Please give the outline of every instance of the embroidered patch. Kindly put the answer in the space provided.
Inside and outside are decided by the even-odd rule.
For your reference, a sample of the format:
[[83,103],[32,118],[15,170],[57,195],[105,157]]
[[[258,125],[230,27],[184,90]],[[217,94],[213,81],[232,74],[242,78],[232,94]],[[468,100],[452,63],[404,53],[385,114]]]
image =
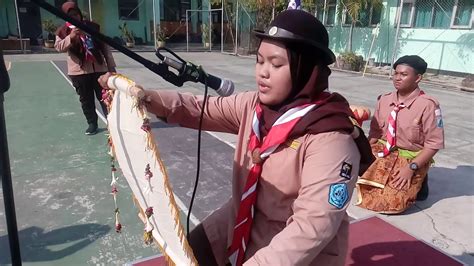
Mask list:
[[349,198],[348,194],[347,185],[344,183],[336,183],[330,185],[328,202],[332,205],[339,209],[343,208],[347,202]]
[[442,109],[439,108],[435,109],[436,124],[438,128],[443,128],[443,123],[441,110]]
[[300,145],[300,142],[297,140],[287,140],[285,143],[286,145],[292,149],[297,150]]
[[347,179],[351,179],[351,177],[352,165],[346,162],[343,162],[340,173],[340,176],[345,178]]
[[442,117],[438,117],[437,116],[436,121],[437,119],[436,124],[438,128],[443,128],[443,122]]

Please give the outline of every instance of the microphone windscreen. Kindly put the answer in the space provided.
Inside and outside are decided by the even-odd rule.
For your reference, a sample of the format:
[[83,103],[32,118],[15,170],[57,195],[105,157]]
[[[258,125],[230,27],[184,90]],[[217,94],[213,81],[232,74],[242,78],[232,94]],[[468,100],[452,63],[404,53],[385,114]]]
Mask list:
[[220,87],[216,90],[219,95],[225,97],[232,95],[234,91],[234,83],[231,81],[226,79],[222,79]]

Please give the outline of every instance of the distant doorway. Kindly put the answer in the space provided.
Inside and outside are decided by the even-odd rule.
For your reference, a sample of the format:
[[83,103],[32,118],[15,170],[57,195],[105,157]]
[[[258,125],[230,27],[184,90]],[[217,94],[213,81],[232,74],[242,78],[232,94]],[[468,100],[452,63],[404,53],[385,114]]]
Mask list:
[[42,37],[41,15],[39,7],[33,3],[29,0],[18,0],[18,11],[21,30],[22,38],[30,38],[30,45],[39,45],[38,38]]

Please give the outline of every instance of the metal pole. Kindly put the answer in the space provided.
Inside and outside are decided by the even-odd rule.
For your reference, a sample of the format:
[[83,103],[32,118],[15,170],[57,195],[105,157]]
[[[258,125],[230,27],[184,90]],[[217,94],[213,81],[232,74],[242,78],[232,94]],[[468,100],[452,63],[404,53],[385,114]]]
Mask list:
[[14,0],[15,6],[16,15],[17,21],[18,32],[20,41],[20,46],[23,53],[26,53],[24,48],[23,43],[21,29],[19,17],[18,6],[17,0]]
[[153,16],[153,30],[154,36],[152,36],[154,44],[154,47],[156,51],[157,49],[157,42],[156,38],[157,34],[156,29],[156,14],[155,7],[156,9],[155,0],[152,0]]
[[275,14],[275,0],[272,0],[272,20],[274,20]]
[[189,52],[189,33],[188,18],[188,11],[190,10],[186,10],[186,42],[187,52]]
[[0,176],[2,180],[2,186],[5,210],[5,213],[10,250],[11,261],[12,265],[22,265],[18,233],[13,192],[9,159],[8,147],[5,118],[4,113],[4,93],[10,88],[9,79],[7,71],[5,68],[2,49],[0,48],[0,72],[0,147]]
[[91,4],[91,0],[88,1],[89,7],[89,17],[90,21],[94,20],[92,18],[92,11]]
[[363,73],[363,77],[364,77],[366,72],[369,61],[372,51],[375,40],[378,36],[379,32],[379,27],[380,23],[378,24],[377,24],[376,28],[372,31],[373,35],[373,36],[370,48],[368,53],[366,57],[366,62]]
[[[403,4],[404,0],[400,0],[400,6],[399,11],[397,15],[397,26],[393,49],[392,58],[390,66],[393,66],[393,64],[395,60],[398,43],[398,39],[399,33],[400,28],[401,14],[403,10]],[[394,68],[390,67],[390,71],[389,78],[393,77],[392,76],[393,69]]]
[[208,10],[209,14],[208,12],[209,20],[209,51],[212,51],[212,17],[211,8],[211,4],[210,0],[208,2]]
[[238,41],[238,27],[239,11],[239,1],[237,1],[236,8],[236,12],[235,29],[235,46],[234,51],[235,55],[237,55]]
[[221,53],[223,53],[224,39],[224,0],[222,0],[221,5],[221,10],[222,8],[221,13]]
[[323,15],[323,19],[322,23],[325,24],[327,24],[325,20],[326,18],[327,1],[327,0],[324,1]]

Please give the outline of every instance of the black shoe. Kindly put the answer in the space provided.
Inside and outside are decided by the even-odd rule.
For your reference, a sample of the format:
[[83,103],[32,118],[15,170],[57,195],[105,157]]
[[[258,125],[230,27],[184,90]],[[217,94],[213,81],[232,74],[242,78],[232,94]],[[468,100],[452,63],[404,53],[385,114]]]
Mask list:
[[426,176],[422,184],[422,186],[420,190],[417,194],[417,196],[416,200],[419,201],[423,201],[427,199],[429,193],[428,180],[428,176]]
[[96,124],[89,124],[89,125],[86,131],[85,132],[86,135],[93,135],[97,133],[98,127]]

